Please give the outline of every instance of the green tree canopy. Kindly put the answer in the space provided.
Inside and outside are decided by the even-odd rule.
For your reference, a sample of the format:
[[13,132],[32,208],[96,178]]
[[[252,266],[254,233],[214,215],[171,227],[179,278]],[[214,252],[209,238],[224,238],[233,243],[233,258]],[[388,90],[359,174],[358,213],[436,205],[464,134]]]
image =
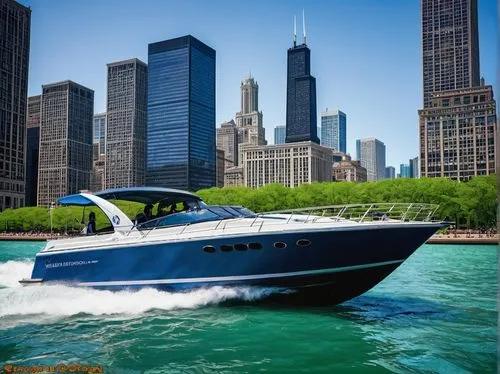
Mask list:
[[[258,189],[243,187],[212,188],[198,191],[198,195],[209,205],[242,205],[256,212],[261,212],[315,206],[365,203],[406,202],[439,204],[437,218],[458,222],[461,227],[480,228],[492,228],[496,226],[497,188],[495,175],[474,177],[468,182],[459,182],[443,178],[424,178],[416,179],[404,178],[363,183],[339,182],[328,182],[304,184],[296,188],[288,188],[278,184],[270,184]],[[0,214],[0,231],[37,231],[50,232],[50,210],[39,206],[14,209],[7,209]],[[96,207],[57,207],[52,210],[52,230],[60,232],[80,231],[87,222],[88,214],[93,210],[96,214],[96,222],[98,230],[111,226],[106,216]],[[112,201],[132,219],[143,209],[143,204],[123,201]],[[155,215],[157,207],[152,211]]]

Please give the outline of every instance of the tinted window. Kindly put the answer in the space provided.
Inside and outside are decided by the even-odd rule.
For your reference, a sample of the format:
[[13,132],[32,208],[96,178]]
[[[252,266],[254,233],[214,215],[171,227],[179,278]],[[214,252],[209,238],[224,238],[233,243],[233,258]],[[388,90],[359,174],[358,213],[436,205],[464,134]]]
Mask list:
[[146,222],[139,227],[142,228],[151,228],[158,227],[191,223],[207,221],[216,220],[220,219],[217,215],[213,213],[208,210],[197,210],[193,211],[176,213],[170,215]]
[[209,209],[212,212],[216,214],[222,218],[234,218],[235,216],[235,215],[229,212],[222,207],[214,206],[210,206]]
[[248,209],[243,207],[238,207],[234,206],[230,208],[232,208],[238,212],[242,215],[246,217],[255,217],[256,215],[255,213]]

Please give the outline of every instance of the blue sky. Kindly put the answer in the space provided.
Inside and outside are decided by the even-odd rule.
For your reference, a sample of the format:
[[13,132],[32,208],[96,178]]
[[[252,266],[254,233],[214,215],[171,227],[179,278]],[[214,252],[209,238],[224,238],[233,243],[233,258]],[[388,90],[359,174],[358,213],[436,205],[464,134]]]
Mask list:
[[[106,77],[106,64],[135,57],[147,62],[147,44],[184,35],[191,34],[217,51],[217,99],[216,124],[232,119],[240,107],[240,81],[250,74],[259,82],[259,108],[263,113],[266,137],[271,144],[274,140],[273,127],[285,124],[286,52],[293,42],[293,16],[297,14],[299,39],[301,32],[301,12],[305,8],[308,45],[311,49],[311,70],[317,81],[318,112],[339,108],[347,114],[347,151],[355,156],[355,139],[375,136],[387,145],[387,165],[399,166],[418,154],[418,110],[422,105],[420,0],[330,0],[326,1],[264,0],[245,1],[231,0],[210,1],[130,0],[18,0],[32,8],[31,43],[29,81],[29,95],[40,94],[42,84],[70,79],[95,90],[95,112],[105,111]],[[498,21],[496,0],[478,0],[481,73],[488,84],[493,84],[497,96]]]

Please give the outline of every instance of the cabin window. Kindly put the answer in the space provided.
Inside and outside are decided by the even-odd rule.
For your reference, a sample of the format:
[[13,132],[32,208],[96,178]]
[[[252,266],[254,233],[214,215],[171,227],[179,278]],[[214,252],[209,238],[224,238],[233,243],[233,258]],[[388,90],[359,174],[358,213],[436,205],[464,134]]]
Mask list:
[[262,244],[257,242],[253,242],[248,244],[248,247],[253,250],[258,250],[263,248]]
[[304,246],[309,246],[311,243],[311,241],[307,239],[299,239],[301,240],[297,240],[296,245],[299,246],[306,247]]
[[229,252],[233,250],[233,246],[231,245],[221,245],[220,247],[221,251],[225,252]]
[[287,244],[283,242],[275,242],[274,245],[275,248],[280,248],[278,249],[286,248],[287,246]]
[[242,243],[238,243],[234,245],[234,249],[237,250],[242,251],[247,250],[248,247],[247,244]]
[[203,251],[207,252],[208,253],[214,253],[216,250],[217,249],[213,246],[208,245],[203,247]]

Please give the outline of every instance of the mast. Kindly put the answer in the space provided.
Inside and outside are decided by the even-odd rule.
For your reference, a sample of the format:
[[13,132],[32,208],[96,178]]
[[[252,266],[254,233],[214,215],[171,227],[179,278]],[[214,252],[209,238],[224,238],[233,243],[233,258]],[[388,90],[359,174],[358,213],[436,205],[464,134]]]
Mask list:
[[306,30],[305,21],[305,17],[304,8],[303,11],[303,44],[306,45]]
[[294,33],[293,46],[296,47],[297,33],[296,16],[295,14],[294,17]]

